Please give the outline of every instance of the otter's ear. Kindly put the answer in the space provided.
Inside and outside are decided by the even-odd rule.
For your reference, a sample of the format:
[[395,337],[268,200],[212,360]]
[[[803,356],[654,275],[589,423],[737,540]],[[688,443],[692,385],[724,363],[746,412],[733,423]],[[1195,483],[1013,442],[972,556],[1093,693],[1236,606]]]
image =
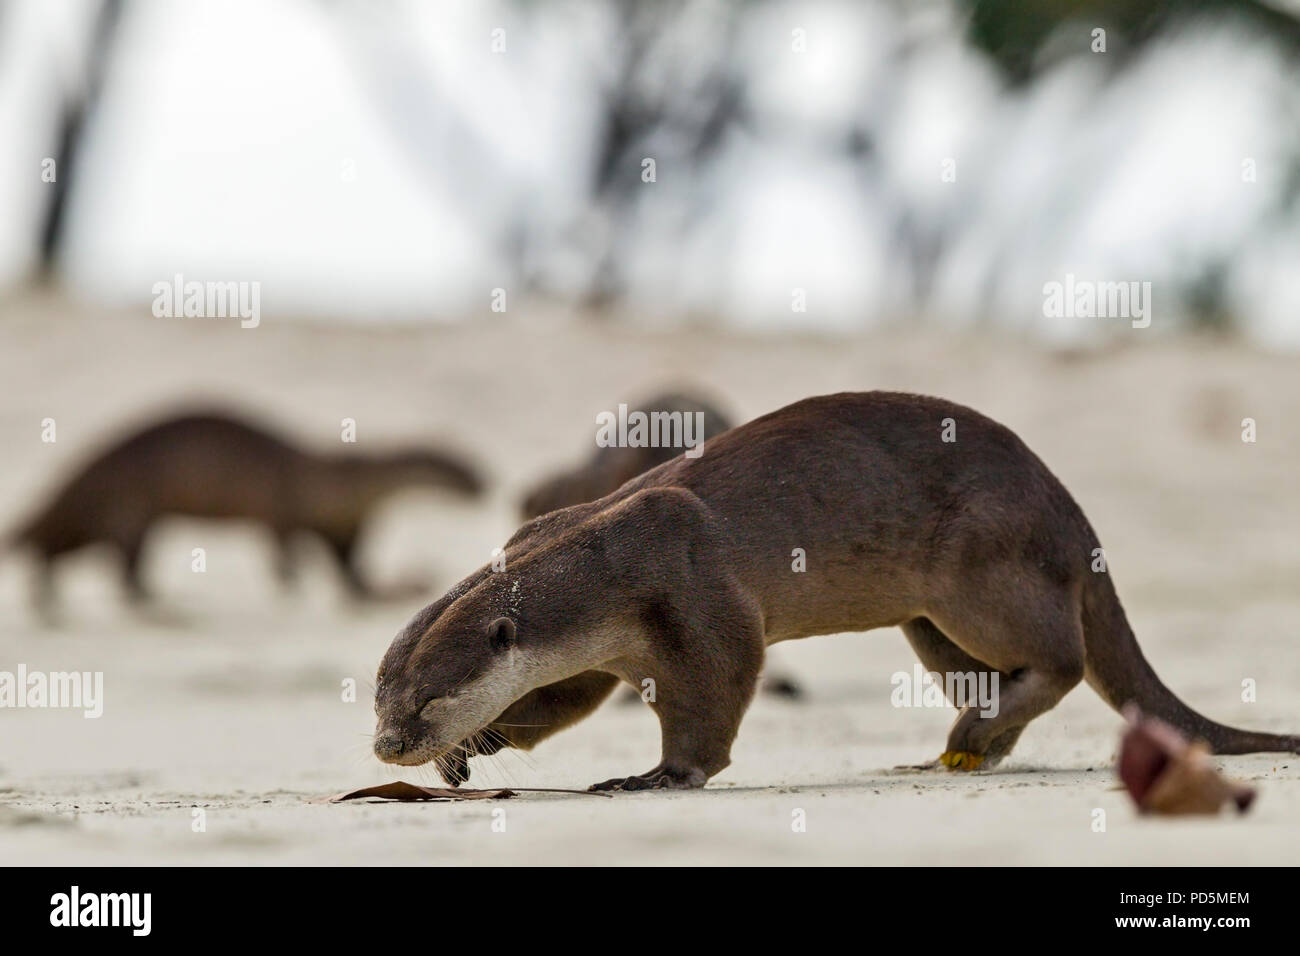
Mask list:
[[488,627],[488,638],[493,651],[503,651],[514,645],[516,641],[516,625],[510,618],[502,617],[493,621]]

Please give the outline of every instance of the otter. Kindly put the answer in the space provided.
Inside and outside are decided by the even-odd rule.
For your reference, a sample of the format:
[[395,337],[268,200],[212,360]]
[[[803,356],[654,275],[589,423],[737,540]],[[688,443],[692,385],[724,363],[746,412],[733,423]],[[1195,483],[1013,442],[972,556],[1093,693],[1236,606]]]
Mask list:
[[[935,398],[886,391],[807,398],[714,438],[699,459],[678,458],[633,479],[609,496],[541,516],[520,528],[504,549],[504,570],[483,567],[416,615],[390,645],[377,672],[375,754],[390,764],[434,763],[450,784],[467,778],[469,757],[507,747],[527,748],[589,714],[620,680],[647,689],[662,732],[661,761],[647,772],[594,784],[593,789],[699,788],[725,766],[769,644],[816,635],[900,626],[927,671],[998,678],[998,707],[961,706],[937,765],[961,771],[990,767],[1010,753],[1025,727],[1084,679],[1117,711],[1132,702],[1221,754],[1298,750],[1300,738],[1224,727],[1189,708],[1162,683],[1139,649],[1108,572],[1092,570],[1098,538],[1066,488],[1011,430],[968,408]],[[806,571],[794,571],[793,550],[806,554]]]
[[295,576],[292,537],[302,530],[322,537],[339,564],[352,595],[371,598],[377,593],[361,574],[356,562],[356,547],[364,515],[386,494],[409,485],[446,487],[470,496],[483,491],[483,481],[471,467],[446,452],[423,449],[372,455],[308,452],[254,425],[220,413],[208,412],[177,416],[156,423],[111,446],[80,468],[46,506],[10,535],[10,545],[34,549],[39,561],[36,590],[37,607],[48,610],[53,598],[52,565],[54,558],[92,543],[109,543],[121,553],[125,591],[135,601],[149,597],[140,572],[144,540],[155,521],[166,515],[254,519],[269,528],[278,546],[278,576],[287,583]]
[[[579,466],[559,473],[539,483],[527,492],[521,504],[522,517],[527,520],[548,512],[600,498],[616,490],[632,478],[681,454],[683,449],[665,444],[659,447],[601,446]],[[635,406],[641,410],[671,415],[702,416],[704,434],[693,437],[706,442],[732,427],[731,420],[714,405],[700,397],[670,391]]]

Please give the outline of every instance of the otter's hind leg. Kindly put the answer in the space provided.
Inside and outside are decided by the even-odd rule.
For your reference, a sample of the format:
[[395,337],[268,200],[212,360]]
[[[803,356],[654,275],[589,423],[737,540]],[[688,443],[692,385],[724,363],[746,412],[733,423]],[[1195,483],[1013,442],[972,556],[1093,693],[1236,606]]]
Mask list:
[[[976,687],[991,687],[995,670],[988,665],[972,657],[956,645],[928,619],[923,617],[904,623],[901,627],[910,645],[927,671],[941,675],[975,675]],[[1006,731],[993,740],[985,754],[982,767],[987,770],[1010,753],[1023,730],[1023,726]],[[953,699],[957,695],[948,693],[969,684],[945,680],[943,686],[950,702],[961,711],[964,702]],[[914,768],[921,769],[941,766],[941,757],[929,763]],[[998,674],[998,686],[1008,675]]]
[[942,763],[952,769],[974,770],[999,751],[1005,753],[1029,721],[1054,707],[1082,679],[1084,670],[1084,642],[1077,597],[1073,590],[1009,577],[1014,586],[999,588],[999,581],[986,581],[974,587],[949,611],[929,615],[962,651],[998,670],[1000,678],[992,707],[966,706],[951,728]]
[[293,529],[285,526],[277,526],[273,528],[274,562],[275,574],[281,587],[288,589],[297,585],[299,577],[299,565]]
[[345,531],[337,531],[321,534],[325,541],[338,566],[349,594],[353,600],[362,601],[376,598],[380,596],[363,575],[360,566],[357,528]]
[[40,550],[37,554],[32,581],[32,606],[38,617],[46,624],[54,624],[57,620],[57,604],[55,587],[53,555]]
[[478,755],[491,755],[506,747],[528,750],[547,737],[577,722],[590,714],[607,698],[619,681],[615,675],[597,671],[585,671],[573,677],[535,689],[513,704],[473,739],[465,741],[451,754],[441,760],[438,769],[444,780],[453,787],[469,779],[470,772],[468,758]]
[[144,544],[147,532],[147,526],[122,531],[115,539],[122,555],[122,580],[127,599],[133,604],[143,604],[150,600],[151,594],[143,579],[143,566]]

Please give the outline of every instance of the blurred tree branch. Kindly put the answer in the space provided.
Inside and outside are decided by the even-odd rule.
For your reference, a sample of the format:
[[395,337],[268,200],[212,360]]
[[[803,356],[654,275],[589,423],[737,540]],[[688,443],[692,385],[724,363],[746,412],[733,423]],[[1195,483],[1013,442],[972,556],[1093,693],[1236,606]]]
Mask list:
[[[1048,64],[1041,56],[1051,38],[1067,24],[1076,23],[1090,28],[1101,27],[1108,31],[1108,49],[1116,66],[1123,66],[1155,37],[1195,19],[1211,19],[1221,22],[1234,19],[1269,36],[1293,52],[1300,49],[1300,22],[1295,14],[1258,0],[1167,0],[1161,3],[1148,3],[1141,0],[959,0],[969,10],[968,39],[976,47],[990,56],[1013,85],[1022,85],[1035,79]],[[1080,51],[1089,50],[1087,33],[1077,46]]]
[[124,4],[122,0],[102,0],[94,21],[87,51],[84,78],[80,88],[66,91],[58,126],[58,140],[53,157],[56,161],[56,178],[50,185],[50,195],[41,226],[39,240],[38,281],[46,285],[56,280],[60,256],[65,238],[68,203],[76,180],[84,131],[99,103],[106,73],[111,59]]

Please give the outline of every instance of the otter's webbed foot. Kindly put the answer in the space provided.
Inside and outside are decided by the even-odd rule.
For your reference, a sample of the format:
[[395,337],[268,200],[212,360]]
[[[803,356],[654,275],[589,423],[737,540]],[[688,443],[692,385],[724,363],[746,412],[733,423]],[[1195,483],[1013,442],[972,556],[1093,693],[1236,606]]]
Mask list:
[[588,787],[589,791],[631,791],[657,789],[671,789],[678,790],[702,788],[708,778],[701,770],[680,770],[658,767],[644,774],[612,779]]

